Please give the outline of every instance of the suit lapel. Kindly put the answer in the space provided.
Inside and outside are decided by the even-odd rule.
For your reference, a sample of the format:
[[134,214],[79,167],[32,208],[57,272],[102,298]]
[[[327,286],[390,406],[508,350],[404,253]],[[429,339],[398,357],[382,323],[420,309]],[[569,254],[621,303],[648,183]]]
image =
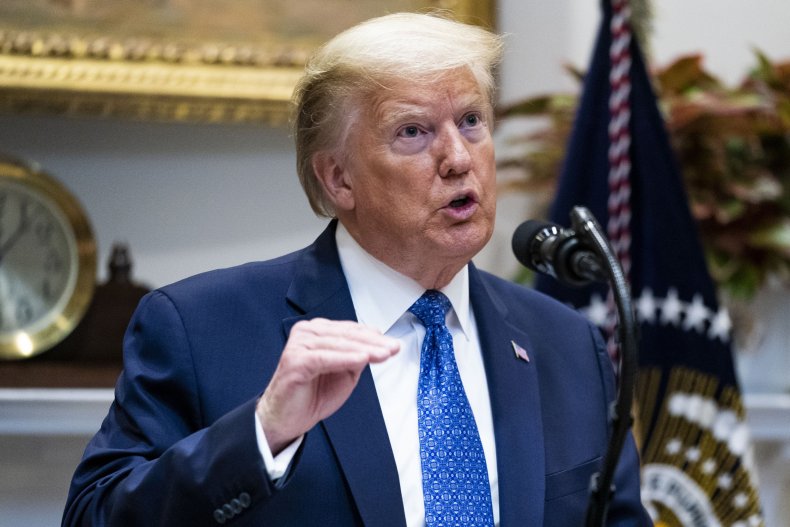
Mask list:
[[489,388],[495,434],[499,488],[500,525],[504,527],[519,526],[541,526],[543,519],[543,497],[545,493],[545,467],[540,398],[535,362],[540,357],[532,357],[529,362],[515,356],[511,340],[530,352],[533,348],[526,333],[507,323],[507,307],[485,283],[475,267],[470,265],[470,296],[479,334]]
[[[369,367],[364,370],[356,387],[349,398],[340,409],[321,423],[334,450],[364,524],[391,527],[406,527],[397,469]],[[318,317],[339,320],[356,320],[355,310],[339,260],[334,238],[336,222],[333,221],[312,246],[306,249],[299,263],[298,272],[288,292],[288,300],[301,315],[285,319],[282,324],[287,335],[296,321]]]

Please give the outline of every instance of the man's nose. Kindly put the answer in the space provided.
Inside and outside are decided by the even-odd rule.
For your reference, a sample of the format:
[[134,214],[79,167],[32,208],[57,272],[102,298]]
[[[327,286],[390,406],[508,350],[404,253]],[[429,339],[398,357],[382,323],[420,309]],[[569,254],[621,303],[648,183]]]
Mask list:
[[464,174],[471,169],[472,158],[467,141],[457,127],[453,126],[449,126],[440,133],[437,143],[437,153],[439,157],[439,173],[441,177],[449,177]]

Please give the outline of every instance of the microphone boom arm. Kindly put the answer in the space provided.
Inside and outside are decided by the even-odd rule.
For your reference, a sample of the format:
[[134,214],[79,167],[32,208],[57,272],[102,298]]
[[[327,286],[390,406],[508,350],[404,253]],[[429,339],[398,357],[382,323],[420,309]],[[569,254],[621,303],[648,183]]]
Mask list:
[[587,510],[586,527],[604,526],[609,502],[615,489],[612,483],[620,454],[633,420],[631,412],[638,363],[637,326],[627,279],[617,258],[593,215],[585,207],[574,207],[570,214],[574,231],[586,241],[594,252],[601,258],[616,305],[618,318],[617,337],[620,347],[620,359],[618,393],[616,399],[610,409],[610,418],[612,422],[612,430],[601,471],[594,474],[590,483],[590,499]]

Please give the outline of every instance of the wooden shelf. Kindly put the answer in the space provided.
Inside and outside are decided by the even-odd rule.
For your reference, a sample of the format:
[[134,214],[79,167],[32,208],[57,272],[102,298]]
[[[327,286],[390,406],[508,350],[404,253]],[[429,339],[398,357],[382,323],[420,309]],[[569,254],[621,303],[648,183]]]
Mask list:
[[751,437],[756,441],[790,442],[790,394],[778,393],[753,393],[744,395],[744,404],[746,408]]
[[121,363],[98,363],[90,364],[73,362],[45,361],[29,360],[31,361],[16,361],[0,362],[0,388],[113,388],[121,370]]
[[[113,399],[113,390],[108,388],[12,388],[0,388],[0,435],[91,435],[97,431]],[[747,394],[744,398],[752,438],[759,442],[790,442],[790,394]]]
[[113,399],[113,390],[108,388],[0,388],[0,429],[0,435],[27,435],[34,436],[81,435],[90,436],[97,431]]

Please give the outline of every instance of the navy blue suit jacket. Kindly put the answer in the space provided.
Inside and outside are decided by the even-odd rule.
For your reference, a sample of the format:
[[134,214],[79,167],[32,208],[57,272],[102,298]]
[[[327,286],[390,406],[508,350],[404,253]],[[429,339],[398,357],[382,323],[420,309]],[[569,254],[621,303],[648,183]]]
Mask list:
[[[73,479],[64,516],[64,525],[121,526],[216,526],[215,511],[224,509],[227,526],[406,526],[396,467],[370,372],[367,368],[346,404],[308,432],[289,473],[274,485],[268,479],[257,447],[254,426],[254,405],[273,373],[293,323],[315,317],[356,320],[355,311],[338,258],[333,224],[307,249],[277,259],[203,274],[157,290],[142,300],[125,335],[125,364],[109,414],[89,445]],[[599,466],[607,445],[607,407],[615,393],[612,369],[597,331],[575,312],[533,291],[470,267],[471,301],[477,321],[490,393],[497,449],[501,526],[583,526],[590,476]],[[628,441],[617,475],[617,491],[610,509],[610,525],[649,525],[639,499],[638,458],[632,441]],[[530,362],[515,358],[511,340],[528,350]]]

